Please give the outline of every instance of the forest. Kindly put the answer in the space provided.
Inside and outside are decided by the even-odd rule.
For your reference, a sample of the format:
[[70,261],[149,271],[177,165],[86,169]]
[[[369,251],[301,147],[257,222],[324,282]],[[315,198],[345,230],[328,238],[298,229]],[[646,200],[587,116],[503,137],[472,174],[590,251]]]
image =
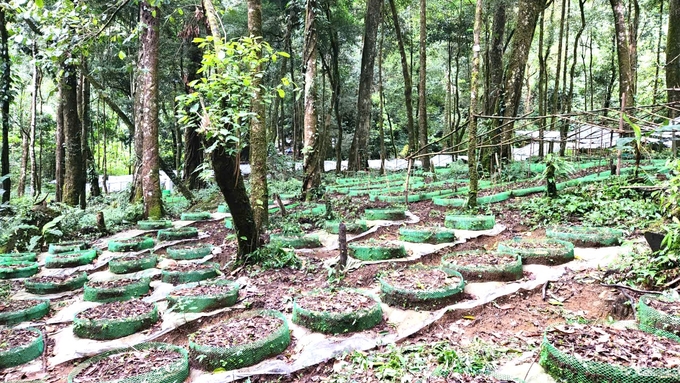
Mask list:
[[0,2],[0,126],[0,379],[9,382],[226,382],[238,380],[308,382],[440,381],[467,383],[506,382],[680,382],[680,176],[676,132],[680,131],[680,0],[306,0],[175,0],[11,0]]

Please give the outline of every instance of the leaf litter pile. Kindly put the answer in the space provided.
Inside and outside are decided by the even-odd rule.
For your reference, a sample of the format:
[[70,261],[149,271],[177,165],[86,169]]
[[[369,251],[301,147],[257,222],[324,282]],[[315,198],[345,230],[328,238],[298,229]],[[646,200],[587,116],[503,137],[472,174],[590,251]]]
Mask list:
[[200,285],[193,287],[182,288],[174,291],[169,295],[173,296],[213,296],[225,294],[233,289],[233,285],[228,284],[224,285],[220,284],[211,284],[207,285]]
[[234,318],[218,324],[214,326],[201,329],[194,335],[193,342],[204,346],[217,347],[233,347],[258,341],[266,338],[280,327],[283,323],[281,319],[268,316],[256,316],[245,318]]
[[31,262],[26,262],[22,263],[18,263],[4,264],[0,266],[0,269],[9,270],[16,270],[25,268],[29,266],[29,263],[33,263]]
[[42,300],[11,300],[1,301],[0,299],[0,313],[5,312],[13,312],[17,311],[24,310],[37,305],[45,301]]
[[362,310],[369,310],[375,305],[376,301],[369,297],[356,292],[342,290],[331,292],[325,291],[321,293],[304,295],[300,297],[296,298],[296,304],[302,308],[309,311],[319,311],[337,313],[343,313],[356,312]]
[[395,270],[383,276],[382,279],[390,285],[409,290],[436,290],[451,286],[457,286],[461,281],[460,277],[450,276],[442,270],[434,268],[405,268],[407,269]]
[[125,278],[113,280],[103,281],[88,281],[87,284],[89,287],[101,289],[107,289],[124,287],[136,283],[140,281],[136,279]]
[[68,275],[53,275],[37,276],[31,277],[28,281],[35,283],[46,283],[63,284],[80,277],[79,273]]
[[116,381],[148,373],[154,371],[161,373],[164,368],[175,364],[183,357],[179,352],[170,350],[150,349],[148,350],[135,350],[111,355],[92,364],[87,368],[81,371],[73,380],[74,383],[83,383],[107,381]]
[[634,329],[617,329],[596,325],[591,326],[575,325],[565,325],[556,327],[546,333],[546,338],[552,345],[565,354],[574,356],[582,360],[598,362],[613,365],[620,365],[635,368],[680,368],[680,344],[669,339],[659,337]]
[[125,301],[120,301],[110,302],[90,308],[77,314],[77,318],[84,319],[94,320],[96,319],[101,320],[124,319],[137,317],[150,312],[153,310],[153,304],[136,299]]
[[458,253],[454,256],[450,256],[445,259],[447,263],[460,266],[488,266],[505,265],[514,263],[518,260],[515,255],[482,251],[480,252],[462,252]]
[[566,246],[562,244],[555,242],[543,240],[526,240],[524,241],[511,241],[504,243],[509,247],[515,249],[520,249],[543,250],[561,250],[566,248]]
[[121,257],[116,258],[117,261],[136,261],[144,259],[149,258],[153,255],[148,253],[144,253],[138,254],[133,253],[131,254],[127,254]]
[[176,263],[178,264],[173,264],[166,267],[165,270],[171,271],[186,272],[214,269],[214,265],[209,263],[202,264],[190,263],[184,264]]
[[0,327],[0,352],[5,352],[13,348],[29,344],[36,339],[39,335],[35,332],[24,329],[9,328],[5,327]]
[[666,301],[661,299],[657,299],[645,298],[645,304],[651,307],[656,310],[667,314],[673,316],[680,317],[680,301]]
[[512,380],[502,379],[487,375],[478,375],[474,376],[466,374],[454,374],[447,377],[446,380],[447,383],[516,383]]

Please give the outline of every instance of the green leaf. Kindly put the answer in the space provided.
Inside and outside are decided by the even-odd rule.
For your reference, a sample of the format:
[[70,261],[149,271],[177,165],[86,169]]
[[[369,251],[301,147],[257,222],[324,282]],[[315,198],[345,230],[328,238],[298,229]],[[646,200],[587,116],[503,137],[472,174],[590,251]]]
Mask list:
[[126,58],[126,54],[123,50],[119,51],[118,56],[120,60],[124,60]]
[[285,91],[283,89],[279,88],[277,89],[278,95],[280,98],[284,98],[285,96]]
[[38,8],[43,8],[44,4],[44,1],[42,0],[35,0],[35,3]]

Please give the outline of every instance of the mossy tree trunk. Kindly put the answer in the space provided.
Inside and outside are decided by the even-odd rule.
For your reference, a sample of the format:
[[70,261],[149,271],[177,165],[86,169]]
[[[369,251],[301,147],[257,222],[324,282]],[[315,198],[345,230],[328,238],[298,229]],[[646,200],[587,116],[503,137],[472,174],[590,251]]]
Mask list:
[[[251,189],[250,201],[258,234],[268,223],[268,202],[267,165],[267,153],[268,149],[267,132],[265,117],[266,112],[262,92],[260,77],[256,77],[251,103],[252,110],[255,115],[250,121],[250,159],[251,167],[250,182]],[[251,36],[262,37],[262,7],[261,0],[247,0],[248,12],[248,31]]]
[[473,30],[473,52],[470,85],[470,107],[469,111],[470,119],[468,127],[468,150],[469,180],[469,188],[467,206],[472,208],[477,206],[478,179],[477,162],[477,124],[478,84],[480,61],[480,39],[482,19],[482,0],[477,0],[476,4],[474,25]]
[[316,0],[307,0],[306,6],[305,29],[304,57],[303,58],[306,70],[305,74],[304,115],[304,122],[303,171],[304,175],[302,189],[303,197],[308,201],[314,199],[317,195],[320,184],[320,145],[315,102],[316,98],[317,44],[317,35],[315,17]]
[[146,219],[158,219],[163,216],[162,197],[159,172],[160,163],[158,133],[158,117],[159,113],[158,96],[158,53],[160,14],[160,9],[152,6],[149,1],[142,1],[140,5],[140,24],[142,28],[140,38],[140,46],[138,62],[138,72],[137,83],[141,113],[137,129],[141,129],[142,143],[141,183]]
[[64,141],[65,154],[64,163],[64,177],[62,201],[71,206],[77,206],[81,204],[81,195],[84,191],[85,177],[82,165],[83,154],[82,147],[82,127],[78,112],[78,87],[77,66],[67,63],[62,66],[64,79],[61,101],[63,109]]
[[[419,23],[420,27],[419,36],[419,82],[418,93],[419,97],[418,114],[418,123],[419,145],[423,154],[427,154],[428,150],[426,147],[428,143],[427,95],[427,91],[426,87],[427,81],[426,67],[427,61],[427,27],[426,16],[427,0],[419,0]],[[430,171],[430,161],[428,155],[421,156],[422,168],[426,171]]]
[[404,83],[404,91],[407,123],[407,127],[409,142],[409,150],[414,150],[416,146],[416,142],[413,111],[412,90],[411,72],[408,63],[404,43],[403,35],[401,31],[399,20],[395,3],[395,0],[389,0],[389,2],[396,38],[397,40]]
[[7,177],[2,179],[2,188],[3,190],[0,202],[8,202],[10,198],[11,181],[9,177],[10,172],[9,159],[9,107],[12,100],[11,85],[11,72],[10,74],[11,63],[9,55],[9,38],[7,28],[8,21],[6,18],[5,9],[0,6],[0,64],[2,71],[0,77],[0,107],[2,131],[2,151],[0,155],[1,168],[0,171],[0,178]]
[[[680,0],[669,0],[669,18],[667,35],[666,54],[666,81],[668,102],[676,109],[680,103]],[[671,118],[677,117],[678,113],[671,109]]]

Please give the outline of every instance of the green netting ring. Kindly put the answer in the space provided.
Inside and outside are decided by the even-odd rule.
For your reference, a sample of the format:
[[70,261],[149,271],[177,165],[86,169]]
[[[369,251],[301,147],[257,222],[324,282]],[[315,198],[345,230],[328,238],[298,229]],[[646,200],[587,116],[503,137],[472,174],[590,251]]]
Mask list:
[[462,230],[491,230],[495,225],[495,216],[491,215],[449,215],[445,217],[445,227]]
[[143,254],[145,255],[133,256],[126,256],[115,258],[109,261],[108,265],[109,267],[109,271],[115,274],[124,274],[131,273],[156,267],[158,259],[156,255],[152,254]]
[[390,209],[365,209],[365,213],[364,216],[366,220],[391,220],[393,221],[406,219],[405,209],[393,208]]
[[289,328],[285,317],[281,312],[270,310],[257,310],[245,312],[233,319],[246,319],[258,316],[268,316],[280,319],[282,322],[281,326],[266,337],[253,342],[226,348],[201,345],[194,342],[195,334],[190,335],[189,342],[190,356],[193,362],[199,365],[204,369],[210,371],[220,368],[227,370],[231,370],[249,366],[256,364],[272,356],[278,355],[286,349],[291,341]]
[[658,301],[670,303],[675,303],[678,307],[678,311],[680,314],[680,302],[664,296],[644,295],[638,300],[638,309],[637,313],[640,329],[646,332],[665,337],[675,340],[676,342],[680,342],[680,316],[671,314],[657,309],[650,305],[651,301]]
[[218,285],[223,286],[227,289],[224,292],[216,294],[192,295],[177,295],[171,292],[167,298],[171,308],[178,312],[206,312],[232,306],[238,301],[239,291],[239,285],[234,282],[225,280],[217,281],[200,284],[199,286],[210,285]]
[[272,234],[270,237],[270,242],[280,247],[287,248],[301,249],[306,248],[317,248],[322,246],[322,245],[317,235],[301,235],[297,236],[291,235]]
[[[326,311],[315,309],[307,309],[300,306],[297,298],[293,301],[292,322],[305,327],[314,331],[329,334],[341,334],[361,331],[372,328],[379,324],[382,320],[382,311],[380,302],[373,296],[362,294],[357,291],[351,290],[345,290],[345,292],[351,293],[365,299],[369,299],[372,303],[371,307],[357,310],[346,310],[342,312]],[[318,292],[311,293],[314,295],[326,295],[329,300],[334,300],[333,292],[325,290]]]
[[41,318],[48,314],[50,308],[50,304],[48,300],[33,300],[34,304],[24,309],[12,311],[4,311],[0,312],[0,325],[11,325],[32,320]]
[[[443,256],[441,260],[442,266],[459,272],[463,277],[465,281],[513,281],[523,278],[522,260],[521,256],[512,253],[513,260],[507,263],[485,264],[472,265],[468,264],[458,264],[455,259],[467,254],[480,254],[488,252],[481,250],[471,250],[469,251],[459,251],[449,253]],[[499,257],[504,255],[498,254]]]
[[[149,237],[142,237],[138,238],[132,238],[116,240],[112,240],[108,242],[108,250],[112,252],[126,252],[139,251],[147,249],[153,248],[155,243],[153,239]],[[163,230],[159,230],[159,234],[160,232]]]
[[37,253],[29,252],[24,253],[6,253],[0,254],[0,263],[16,262],[25,261],[29,262],[33,262],[37,261]]
[[590,360],[585,360],[563,352],[549,342],[547,335],[544,335],[540,353],[539,364],[553,377],[572,383],[680,383],[680,369],[674,368],[635,368],[627,366],[616,365]]
[[[22,330],[8,329],[5,330],[14,331],[29,331],[36,334],[38,336],[26,344],[11,348],[4,351],[0,351],[0,369],[12,367],[27,363],[37,358],[42,355],[44,348],[44,339],[41,331],[35,328],[26,328]],[[0,334],[1,334],[3,329],[0,329]]]
[[156,230],[170,228],[172,227],[172,221],[168,220],[143,220],[137,222],[137,225],[140,230]]
[[234,226],[233,219],[230,217],[226,217],[224,220],[224,224],[225,228],[232,230],[234,230]]
[[38,273],[39,267],[37,262],[19,261],[12,261],[0,263],[0,279],[5,279],[26,278],[34,275]]
[[86,272],[75,275],[71,275],[57,282],[41,282],[38,277],[36,277],[29,279],[24,282],[24,287],[28,292],[39,295],[44,295],[76,290],[82,287],[88,281],[88,276]]
[[84,294],[83,299],[86,301],[101,302],[103,303],[115,301],[123,301],[138,297],[148,293],[150,289],[150,278],[141,278],[130,283],[119,287],[110,287],[112,288],[92,286],[90,282],[84,284]]
[[198,221],[207,220],[212,218],[212,216],[210,212],[189,212],[185,213],[181,213],[181,220],[186,221]]
[[457,271],[443,267],[435,267],[429,266],[416,265],[409,267],[422,270],[433,269],[438,269],[444,271],[448,276],[457,277],[460,281],[456,284],[429,290],[418,290],[403,288],[392,285],[382,277],[378,278],[380,284],[382,301],[390,306],[410,308],[435,309],[454,303],[462,298],[465,282],[463,276]]
[[546,229],[546,236],[552,238],[558,239],[571,242],[577,245],[586,246],[612,246],[620,244],[624,233],[622,230],[612,228],[602,227],[568,226],[557,226],[557,227]]
[[213,246],[210,244],[205,244],[199,243],[197,244],[189,244],[191,245],[184,244],[172,246],[167,248],[167,257],[176,260],[185,260],[200,259],[212,253]]
[[519,240],[515,240],[505,241],[498,244],[498,251],[502,253],[515,254],[521,256],[523,264],[560,265],[574,260],[574,246],[572,243],[560,240],[547,238],[549,239]]
[[49,244],[48,251],[49,254],[56,254],[61,253],[74,252],[80,250],[84,250],[89,248],[89,243],[85,241],[70,241],[68,242],[62,242]]
[[198,229],[194,227],[181,227],[183,228],[163,229],[158,231],[158,240],[177,240],[194,238],[198,237]]
[[365,261],[372,261],[394,259],[407,257],[407,253],[404,246],[399,244],[384,243],[370,240],[369,241],[359,242],[354,243],[354,242],[348,244],[348,249],[351,256],[357,259]]
[[[100,383],[176,383],[184,382],[189,375],[189,370],[188,353],[184,348],[170,344],[149,342],[141,344],[128,348],[114,350],[100,354],[77,365],[69,374],[67,380],[68,383],[75,383],[77,377],[81,372],[93,369],[95,364],[102,360],[114,357],[116,355],[131,352],[137,352],[150,349],[167,350],[174,351],[178,353],[182,356],[180,360],[170,365],[159,368],[149,372],[122,379],[116,378],[112,380],[97,382]],[[120,357],[121,363],[125,363],[123,358]]]
[[439,227],[410,228],[406,227],[403,227],[399,229],[399,239],[403,241],[415,243],[424,243],[437,244],[453,242],[456,240],[455,232],[451,229]]
[[181,270],[162,270],[161,278],[162,282],[169,283],[174,285],[201,281],[217,277],[218,273],[219,264],[215,263],[205,263],[201,265],[210,265],[213,267],[205,268],[201,268],[194,270],[187,271]]
[[87,250],[82,250],[71,252],[52,254],[48,254],[45,259],[45,268],[68,268],[81,266],[89,264],[97,257],[98,253],[96,249],[91,249]]
[[[127,318],[111,319],[89,319],[79,318],[77,313],[73,320],[73,331],[75,335],[81,338],[100,340],[109,340],[121,338],[149,328],[159,320],[157,305],[153,304],[151,310],[140,315]],[[114,306],[110,309],[122,312],[126,312],[125,304],[133,301],[127,301],[122,304],[119,302],[111,302],[104,305]],[[86,312],[92,309],[87,309]]]
[[217,208],[217,213],[229,213],[229,208],[227,204],[219,204]]
[[[358,220],[354,222],[345,222],[346,232],[354,234],[364,232],[368,230],[368,226],[364,220]],[[339,234],[339,227],[340,221],[326,221],[324,225],[324,229],[329,233],[334,234]]]

